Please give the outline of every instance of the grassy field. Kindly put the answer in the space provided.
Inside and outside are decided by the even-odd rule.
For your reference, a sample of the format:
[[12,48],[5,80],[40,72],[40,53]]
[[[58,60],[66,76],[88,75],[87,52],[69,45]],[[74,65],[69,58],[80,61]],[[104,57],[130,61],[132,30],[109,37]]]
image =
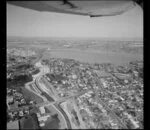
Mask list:
[[60,121],[58,117],[58,114],[54,114],[56,115],[53,115],[47,119],[47,120],[44,127],[41,128],[43,129],[59,129],[60,127]]
[[[62,129],[66,128],[66,126],[63,118],[61,114],[60,116],[60,114],[55,108],[50,105],[45,107],[47,110],[48,113],[49,111],[52,116],[57,114],[58,116],[57,118],[55,115],[53,120],[50,118],[49,117],[46,123],[45,127],[42,128],[45,129],[55,129],[59,128]],[[52,122],[53,125],[52,126],[50,125]],[[57,123],[58,122],[60,123]]]
[[43,101],[43,99],[35,94],[31,92],[27,89],[26,88],[22,88],[22,92],[25,98],[28,99],[35,101],[37,103],[42,103]]
[[21,119],[20,124],[21,129],[39,129],[40,128],[39,125],[38,119],[35,113],[32,113],[32,114],[26,117]]

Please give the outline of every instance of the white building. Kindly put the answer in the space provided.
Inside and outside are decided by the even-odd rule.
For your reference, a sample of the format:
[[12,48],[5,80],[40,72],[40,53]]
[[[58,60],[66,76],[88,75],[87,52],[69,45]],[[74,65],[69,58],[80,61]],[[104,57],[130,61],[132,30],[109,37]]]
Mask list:
[[37,119],[40,121],[46,121],[49,116],[50,115],[45,115],[47,116],[42,116]]
[[40,109],[41,114],[44,114],[45,112],[45,108],[43,107],[38,108]]
[[40,123],[40,127],[43,127],[45,124],[46,123]]

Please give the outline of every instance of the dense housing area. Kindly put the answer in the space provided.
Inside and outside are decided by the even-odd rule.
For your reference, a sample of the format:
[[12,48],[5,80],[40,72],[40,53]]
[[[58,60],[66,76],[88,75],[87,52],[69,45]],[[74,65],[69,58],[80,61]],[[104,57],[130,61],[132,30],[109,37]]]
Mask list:
[[12,48],[8,49],[7,58],[7,128],[23,129],[29,128],[30,129],[63,129],[67,128],[72,129],[84,129],[88,128],[97,129],[132,129],[143,128],[143,65],[142,61],[135,61],[123,66],[118,66],[108,63],[99,64],[99,63],[92,64],[71,59],[61,58],[42,58],[33,64],[31,61],[36,59],[36,53],[32,50],[25,50],[22,48]]

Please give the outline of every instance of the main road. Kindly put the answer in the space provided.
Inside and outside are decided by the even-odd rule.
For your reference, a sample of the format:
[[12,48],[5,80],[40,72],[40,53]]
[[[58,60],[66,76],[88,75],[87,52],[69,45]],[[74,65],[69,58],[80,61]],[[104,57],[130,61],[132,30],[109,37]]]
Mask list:
[[[36,66],[40,68],[40,72],[37,74],[33,76],[33,81],[28,83],[25,85],[27,89],[31,91],[37,95],[43,98],[43,103],[37,104],[35,105],[38,106],[44,106],[53,105],[53,107],[55,107],[63,117],[65,120],[66,124],[68,128],[68,129],[72,129],[70,121],[68,117],[64,111],[60,106],[60,103],[67,100],[71,98],[71,97],[66,98],[59,100],[56,98],[55,99],[53,102],[48,100],[49,99],[45,100],[44,101],[45,97],[38,93],[34,91],[30,88],[30,85],[34,85],[32,86],[36,87],[36,89],[42,92],[43,92],[43,91],[47,93],[46,88],[43,83],[42,87],[40,82],[39,84],[39,79],[44,75],[49,72],[49,68],[46,66],[44,66],[40,63],[42,62],[38,62],[37,64],[36,62]],[[53,92],[50,92],[49,90],[49,96],[54,98]]]

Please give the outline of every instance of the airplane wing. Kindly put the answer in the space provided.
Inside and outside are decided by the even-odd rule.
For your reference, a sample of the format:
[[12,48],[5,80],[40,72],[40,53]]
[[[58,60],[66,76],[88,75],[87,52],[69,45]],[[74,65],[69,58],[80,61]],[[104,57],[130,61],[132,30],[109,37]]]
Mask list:
[[7,3],[14,5],[30,9],[38,11],[54,12],[59,13],[66,13],[70,14],[83,15],[93,17],[111,16],[118,15],[123,13],[136,6],[136,5],[135,1],[129,0],[93,0],[89,1],[83,0],[78,1],[74,0],[64,0],[60,1],[10,1]]

